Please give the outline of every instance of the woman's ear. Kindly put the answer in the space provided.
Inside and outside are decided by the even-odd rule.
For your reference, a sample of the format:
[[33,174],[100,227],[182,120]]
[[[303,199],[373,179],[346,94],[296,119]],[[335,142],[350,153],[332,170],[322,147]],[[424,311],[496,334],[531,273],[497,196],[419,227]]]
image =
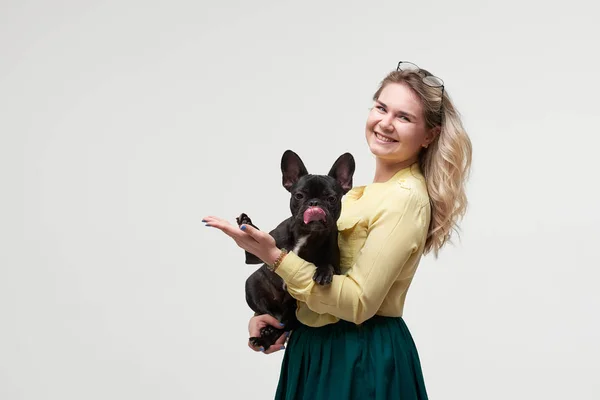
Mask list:
[[439,125],[428,130],[427,134],[426,134],[424,142],[423,141],[422,147],[427,148],[435,139],[440,133],[441,132],[441,128]]

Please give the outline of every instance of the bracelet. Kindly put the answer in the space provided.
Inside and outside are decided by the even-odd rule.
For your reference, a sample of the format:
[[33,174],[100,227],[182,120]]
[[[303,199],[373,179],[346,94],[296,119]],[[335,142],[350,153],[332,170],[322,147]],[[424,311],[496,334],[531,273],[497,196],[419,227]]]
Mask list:
[[276,260],[272,266],[269,266],[269,269],[273,272],[277,269],[283,260],[285,256],[288,252],[287,249],[283,248],[280,253],[278,258]]

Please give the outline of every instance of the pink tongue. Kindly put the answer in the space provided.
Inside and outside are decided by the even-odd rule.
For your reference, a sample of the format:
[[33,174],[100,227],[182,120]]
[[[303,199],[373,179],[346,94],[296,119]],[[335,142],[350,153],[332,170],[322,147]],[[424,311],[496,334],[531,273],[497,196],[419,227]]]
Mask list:
[[307,224],[312,221],[322,220],[326,220],[326,215],[324,211],[320,208],[318,207],[310,207],[305,211],[303,217],[304,219],[304,223]]

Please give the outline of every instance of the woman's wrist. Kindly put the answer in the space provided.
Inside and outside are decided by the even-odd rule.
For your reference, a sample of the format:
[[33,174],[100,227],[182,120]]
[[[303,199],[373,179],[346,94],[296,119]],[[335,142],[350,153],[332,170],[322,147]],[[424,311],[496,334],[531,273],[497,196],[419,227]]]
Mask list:
[[267,264],[270,268],[274,272],[280,264],[287,253],[287,249],[280,249],[276,247],[269,253],[268,258],[268,260],[265,260]]

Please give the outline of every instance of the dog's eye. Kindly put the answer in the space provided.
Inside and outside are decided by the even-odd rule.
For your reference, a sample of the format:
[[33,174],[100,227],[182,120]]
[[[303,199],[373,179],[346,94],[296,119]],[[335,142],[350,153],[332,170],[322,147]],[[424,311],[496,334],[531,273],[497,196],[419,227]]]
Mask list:
[[329,203],[334,203],[336,201],[336,197],[334,196],[329,196],[327,199]]
[[295,199],[300,200],[302,200],[304,197],[305,196],[301,193],[297,193],[294,195]]

